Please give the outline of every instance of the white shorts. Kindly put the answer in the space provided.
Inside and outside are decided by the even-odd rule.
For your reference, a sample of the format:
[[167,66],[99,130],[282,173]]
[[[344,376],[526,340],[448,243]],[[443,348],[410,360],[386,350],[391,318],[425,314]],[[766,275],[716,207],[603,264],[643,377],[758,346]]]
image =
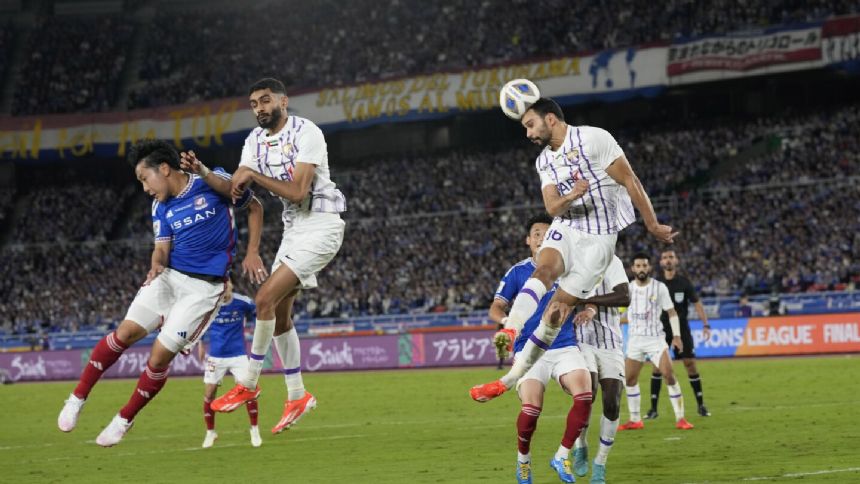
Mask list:
[[617,234],[596,235],[576,230],[569,226],[568,222],[557,220],[552,223],[538,251],[548,248],[552,248],[560,252],[564,263],[564,272],[558,281],[559,287],[568,293],[578,298],[585,298],[601,281],[614,256]]
[[248,357],[245,355],[238,355],[240,356],[222,358],[208,356],[206,363],[203,380],[205,384],[220,384],[225,374],[229,371],[234,378],[240,377],[240,372],[245,372],[248,366]]
[[[517,390],[524,381],[529,379],[536,380],[546,386],[550,379],[557,381],[561,385],[559,378],[569,372],[582,369],[587,370],[587,366],[580,350],[575,346],[566,347],[548,350],[517,383]],[[519,353],[514,356],[518,357]]]
[[274,261],[271,272],[273,273],[283,264],[290,268],[300,281],[300,288],[307,289],[317,287],[317,281],[316,274],[326,266],[334,257],[340,248],[344,237],[345,223],[338,214],[332,213],[305,212],[295,215],[294,224],[284,231],[282,241]]
[[640,362],[644,362],[649,360],[656,365],[659,364],[659,360],[662,352],[666,351],[671,361],[671,353],[668,352],[668,346],[663,336],[642,336],[632,335],[629,340],[627,350],[627,358]]
[[598,374],[598,380],[607,379],[615,379],[625,381],[625,371],[624,356],[620,349],[606,349],[587,344],[580,343],[579,347],[585,360],[589,372]]
[[148,285],[141,287],[129,308],[125,318],[138,324],[150,333],[161,327],[158,339],[168,350],[177,353],[185,347],[194,345],[208,328],[211,321],[217,313],[221,303],[221,297],[226,287],[224,282],[213,283],[190,277],[168,267]]

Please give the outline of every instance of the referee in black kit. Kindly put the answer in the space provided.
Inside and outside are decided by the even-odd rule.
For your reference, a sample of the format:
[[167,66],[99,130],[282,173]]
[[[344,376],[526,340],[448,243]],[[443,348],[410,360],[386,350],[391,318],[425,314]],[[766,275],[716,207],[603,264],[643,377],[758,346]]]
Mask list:
[[[663,273],[657,279],[665,284],[668,288],[680,321],[681,337],[683,344],[683,351],[679,352],[674,348],[675,359],[682,358],[685,367],[698,404],[698,412],[700,416],[711,416],[704,403],[701,379],[695,363],[695,347],[688,320],[688,303],[694,303],[696,311],[704,326],[703,336],[705,341],[709,340],[711,332],[706,314],[693,285],[688,278],[678,273],[678,259],[674,250],[668,249],[661,252],[660,263]],[[653,419],[658,417],[657,407],[662,381],[662,376],[655,365],[651,383],[651,408],[645,418]],[[662,315],[662,320],[667,340],[671,349],[672,331],[665,311]]]

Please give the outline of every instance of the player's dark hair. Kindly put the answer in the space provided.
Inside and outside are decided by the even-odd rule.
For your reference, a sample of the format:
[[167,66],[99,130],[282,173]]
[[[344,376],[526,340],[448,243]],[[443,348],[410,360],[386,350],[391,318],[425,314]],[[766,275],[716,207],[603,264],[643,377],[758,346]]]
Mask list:
[[531,231],[532,227],[536,224],[544,224],[551,225],[553,220],[547,213],[543,213],[541,214],[535,215],[528,219],[526,227],[528,235]]
[[676,250],[671,248],[667,248],[660,251],[660,253],[661,257],[664,253],[671,252],[675,254],[677,258],[677,252],[675,251]]
[[560,106],[555,101],[550,98],[540,97],[535,103],[530,106],[528,110],[533,110],[543,118],[548,114],[552,113],[561,121],[565,121],[563,112]]
[[128,160],[131,165],[135,167],[142,162],[149,168],[156,168],[162,163],[167,163],[173,170],[180,170],[180,158],[178,153],[174,147],[166,141],[149,139],[144,139],[136,143],[129,149]]
[[638,252],[631,257],[631,262],[635,263],[635,261],[640,260],[646,260],[649,264],[650,265],[651,263],[651,259],[649,255],[643,252]]
[[272,78],[262,78],[251,85],[248,93],[249,95],[259,90],[269,89],[271,92],[281,94],[286,94],[286,89],[283,83],[279,80]]

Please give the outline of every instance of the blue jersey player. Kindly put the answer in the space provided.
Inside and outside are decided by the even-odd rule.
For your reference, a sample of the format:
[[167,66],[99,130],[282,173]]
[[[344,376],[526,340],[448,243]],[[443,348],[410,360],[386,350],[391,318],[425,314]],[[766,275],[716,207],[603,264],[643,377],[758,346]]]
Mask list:
[[[261,206],[250,191],[244,192],[235,203],[214,191],[196,175],[183,172],[180,168],[179,154],[171,145],[162,141],[146,140],[133,145],[128,157],[145,192],[153,197],[152,218],[155,245],[151,258],[151,268],[119,327],[100,341],[93,350],[76,389],[67,401],[58,418],[58,427],[66,433],[74,429],[79,413],[91,389],[102,375],[130,345],[160,327],[161,331],[154,343],[146,366],[130,399],[97,438],[95,443],[106,447],[118,444],[132,425],[135,416],[164,387],[170,362],[180,350],[195,343],[203,335],[217,311],[236,252],[236,227],[233,209],[249,207],[249,257],[256,260],[246,261],[246,267],[263,266],[257,255],[263,215]],[[229,178],[227,173],[220,171],[218,176]]]
[[[568,415],[564,435],[560,446],[550,464],[563,482],[574,482],[569,455],[576,439],[587,422],[591,404],[591,382],[585,361],[578,348],[572,323],[572,318],[567,311],[562,314],[565,320],[557,337],[538,361],[517,383],[517,389],[522,405],[517,421],[518,447],[516,472],[518,483],[531,483],[531,467],[530,444],[542,407],[545,389],[550,379],[556,380],[565,391],[573,396],[573,405]],[[521,290],[535,268],[534,258],[552,221],[548,215],[538,215],[528,221],[526,243],[531,249],[532,257],[521,261],[510,268],[500,282],[490,310],[490,318],[503,325],[509,305]],[[521,333],[514,343],[513,348],[517,358],[528,340],[534,341],[533,333],[540,323],[540,318],[551,299],[555,289],[554,287],[540,300],[538,310],[526,322]],[[499,358],[506,357],[510,348],[498,346]]]
[[[253,321],[256,317],[256,308],[253,300],[245,295],[234,293],[232,281],[228,280],[226,290],[222,298],[222,304],[218,314],[214,319],[207,333],[209,344],[208,358],[202,341],[198,348],[200,360],[205,361],[204,383],[205,387],[203,411],[207,430],[202,447],[211,448],[218,436],[215,430],[215,414],[211,407],[211,403],[224,376],[229,371],[234,378],[247,370],[248,362],[245,348],[244,327],[246,321]],[[262,443],[258,425],[258,403],[256,399],[245,403],[251,426],[250,432],[252,446],[259,447]]]

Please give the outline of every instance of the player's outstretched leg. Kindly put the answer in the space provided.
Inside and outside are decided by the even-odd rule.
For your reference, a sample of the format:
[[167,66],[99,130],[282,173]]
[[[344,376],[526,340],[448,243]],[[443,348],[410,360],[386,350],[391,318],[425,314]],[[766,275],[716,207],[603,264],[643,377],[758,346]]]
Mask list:
[[[130,321],[124,321],[118,330],[107,335],[98,342],[91,353],[90,358],[80,377],[78,384],[65,403],[58,417],[58,428],[64,432],[71,432],[76,426],[79,415],[90,392],[101,377],[121,356],[129,346],[146,335],[146,331],[138,325]],[[123,331],[125,338],[130,343],[125,343],[117,335],[117,331]]]
[[473,386],[470,390],[470,394],[473,400],[483,403],[499,396],[514,387],[516,383],[540,358],[551,346],[558,334],[561,326],[570,312],[570,307],[564,304],[555,301],[550,303],[540,323],[528,340],[519,355],[515,360],[511,370],[499,380],[485,384]]

